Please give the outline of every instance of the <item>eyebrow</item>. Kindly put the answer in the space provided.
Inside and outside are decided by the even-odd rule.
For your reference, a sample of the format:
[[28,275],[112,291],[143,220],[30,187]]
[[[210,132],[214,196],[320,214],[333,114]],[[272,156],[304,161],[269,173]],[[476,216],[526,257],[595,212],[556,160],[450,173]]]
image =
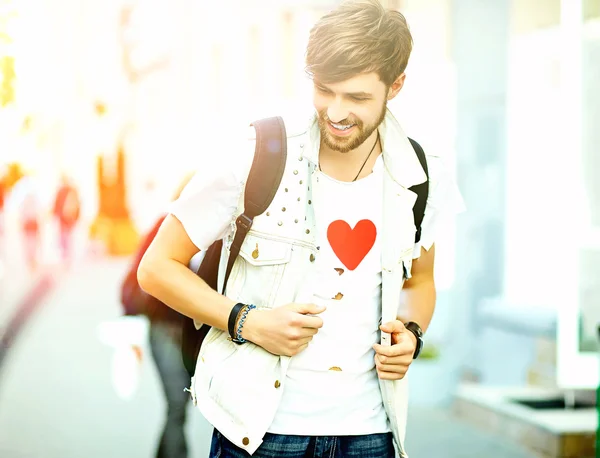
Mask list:
[[[360,92],[353,92],[343,93],[344,96],[356,97],[361,98],[372,98],[373,96],[372,94],[362,91]],[[327,90],[331,92],[333,92],[333,91],[321,83],[315,82],[316,85],[321,88]]]
[[372,94],[364,92],[353,92],[351,93],[344,93],[344,95],[348,96],[357,97],[368,98],[372,97]]

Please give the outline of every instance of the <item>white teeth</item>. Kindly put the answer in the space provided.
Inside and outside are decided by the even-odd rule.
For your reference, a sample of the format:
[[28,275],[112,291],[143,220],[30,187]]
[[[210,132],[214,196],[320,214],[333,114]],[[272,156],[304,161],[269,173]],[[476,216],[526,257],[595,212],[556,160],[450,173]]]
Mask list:
[[330,124],[335,128],[339,130],[347,130],[354,126],[355,125],[348,125],[350,126],[345,125],[341,125],[333,123]]

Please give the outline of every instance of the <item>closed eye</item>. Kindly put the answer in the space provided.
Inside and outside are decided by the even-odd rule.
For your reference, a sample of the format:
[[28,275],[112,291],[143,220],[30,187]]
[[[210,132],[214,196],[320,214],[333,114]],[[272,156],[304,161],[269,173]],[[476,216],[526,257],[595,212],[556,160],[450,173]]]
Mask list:
[[[359,95],[345,94],[346,97],[351,100],[358,103],[365,102],[371,100],[371,97],[363,96]],[[320,93],[328,95],[332,95],[333,93],[332,91],[327,88],[323,87],[324,86],[315,85],[316,88]]]

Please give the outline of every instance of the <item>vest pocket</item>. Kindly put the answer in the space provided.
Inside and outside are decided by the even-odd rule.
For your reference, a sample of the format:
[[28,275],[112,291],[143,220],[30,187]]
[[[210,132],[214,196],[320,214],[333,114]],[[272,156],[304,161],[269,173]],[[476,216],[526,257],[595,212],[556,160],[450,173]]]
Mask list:
[[292,256],[292,245],[284,241],[270,239],[258,236],[250,232],[246,237],[241,247],[239,256],[236,262],[235,277],[232,272],[232,283],[228,288],[228,297],[234,297],[241,302],[254,304],[259,307],[272,307],[278,292],[283,276]]
[[282,241],[269,239],[257,236],[250,232],[245,239],[240,250],[240,256],[244,258],[250,264],[256,267],[282,264],[290,262],[291,256],[291,244]]

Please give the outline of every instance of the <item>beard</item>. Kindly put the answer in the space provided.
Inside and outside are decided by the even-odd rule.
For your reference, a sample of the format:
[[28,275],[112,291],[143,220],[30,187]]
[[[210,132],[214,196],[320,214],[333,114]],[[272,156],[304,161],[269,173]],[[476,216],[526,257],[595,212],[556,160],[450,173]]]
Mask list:
[[327,125],[329,121],[325,110],[318,111],[318,122],[321,138],[321,144],[325,145],[332,150],[342,153],[347,153],[357,148],[365,142],[379,126],[383,121],[385,117],[387,109],[387,101],[383,106],[376,122],[366,125],[359,119],[353,118],[348,118],[336,124],[347,126],[351,125],[355,125],[356,132],[352,135],[348,137],[337,137],[332,134]]

